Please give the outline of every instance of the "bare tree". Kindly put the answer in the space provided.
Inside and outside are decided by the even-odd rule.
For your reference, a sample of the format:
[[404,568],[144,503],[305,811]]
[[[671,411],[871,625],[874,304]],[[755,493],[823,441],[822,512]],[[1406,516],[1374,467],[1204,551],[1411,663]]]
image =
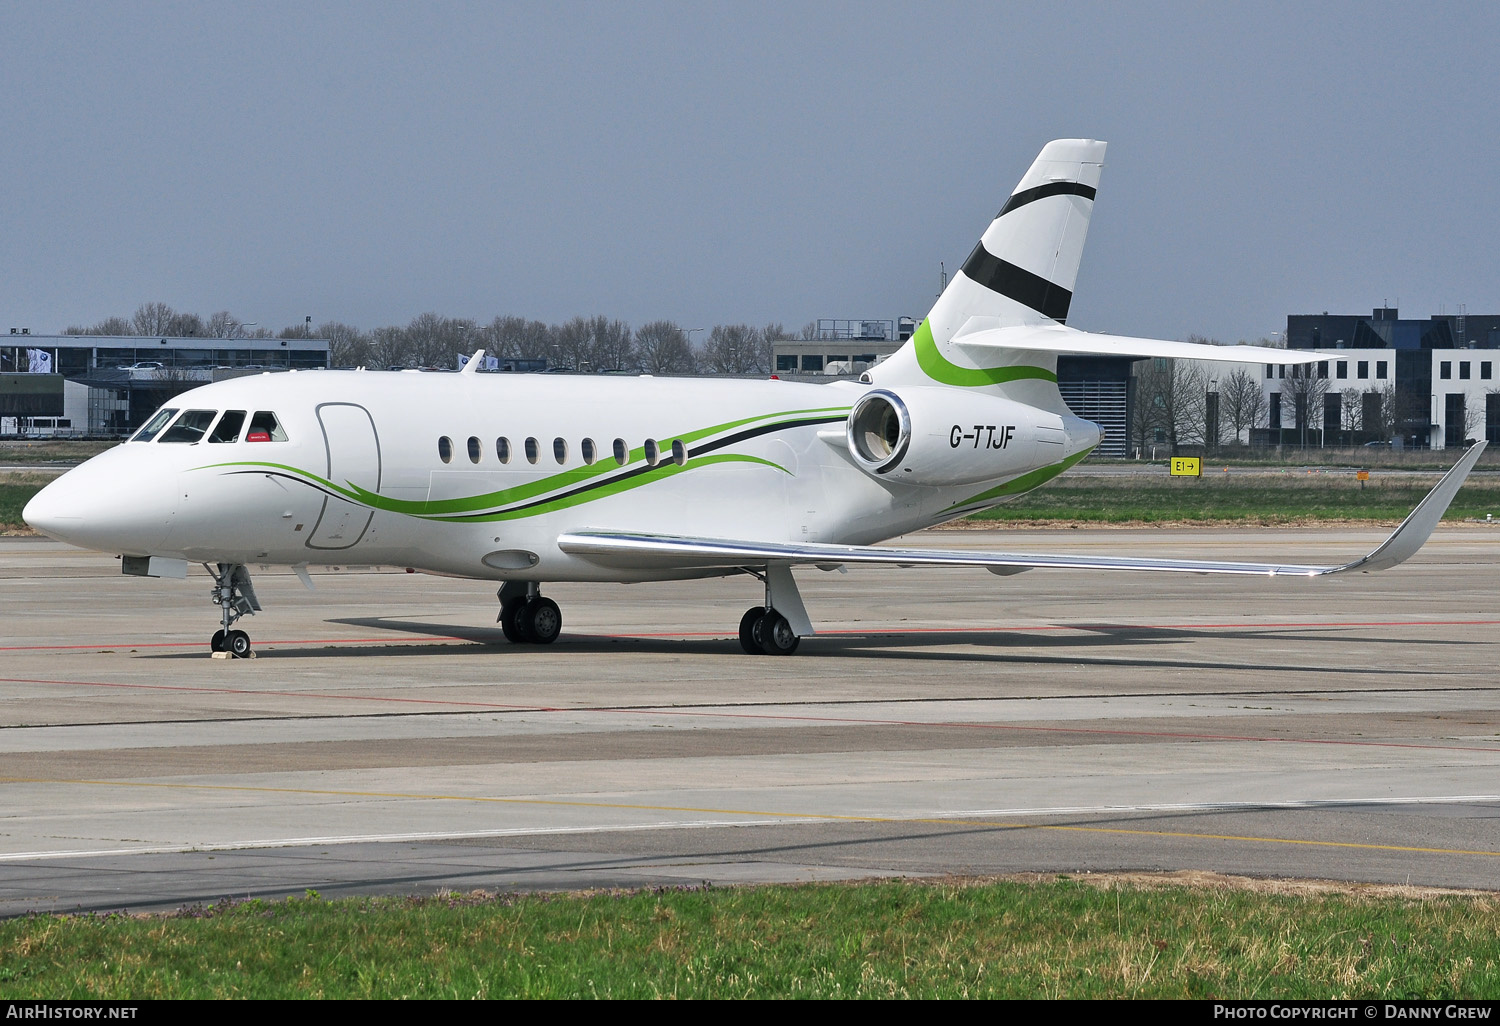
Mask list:
[[177,316],[175,311],[165,303],[157,302],[141,304],[131,319],[132,334],[139,336],[165,336],[170,334],[169,327],[173,319]]
[[818,336],[818,326],[816,321],[805,323],[800,332],[799,339],[806,341],[817,340]]
[[701,363],[709,372],[719,374],[744,374],[758,372],[769,372],[769,350],[761,333],[748,325],[718,325],[713,328],[703,350]]
[[636,353],[643,370],[653,374],[692,374],[696,368],[696,361],[691,347],[684,332],[675,324],[669,321],[653,321],[637,329],[635,336]]
[[1236,443],[1240,442],[1242,433],[1255,427],[1265,409],[1265,399],[1259,377],[1240,366],[1220,382],[1220,407],[1221,417],[1227,420],[1233,430]]
[[1348,387],[1339,392],[1341,405],[1341,426],[1346,436],[1345,443],[1350,445],[1354,443],[1355,433],[1366,429],[1362,428],[1363,416],[1363,394],[1358,388]]
[[504,359],[551,360],[554,355],[555,330],[544,322],[512,316],[495,317],[481,332],[481,339],[491,354]]
[[1163,442],[1166,437],[1162,426],[1164,401],[1160,397],[1168,386],[1167,382],[1170,376],[1170,362],[1164,359],[1149,359],[1135,364],[1136,388],[1130,426],[1131,438],[1135,441],[1138,454],[1145,456],[1150,445],[1156,441],[1156,432],[1161,429]]
[[1208,375],[1202,366],[1192,361],[1176,360],[1171,362],[1168,386],[1163,394],[1165,419],[1172,451],[1175,456],[1182,445],[1212,446],[1217,440],[1209,437],[1209,424],[1207,396],[1209,384]]
[[598,370],[631,370],[638,365],[634,347],[634,335],[628,323],[618,319],[611,320],[598,315],[592,320],[593,334],[593,369]]
[[229,339],[237,337],[243,326],[242,322],[228,311],[219,311],[210,316],[204,325],[204,334],[208,337],[218,339]]
[[1294,418],[1294,427],[1298,431],[1299,443],[1306,448],[1309,430],[1322,430],[1323,401],[1329,389],[1329,382],[1326,376],[1318,373],[1319,364],[1288,365],[1287,376],[1280,381],[1284,407],[1290,404]]
[[369,350],[371,362],[378,367],[386,368],[407,366],[413,362],[413,354],[408,342],[405,329],[392,326],[385,326],[373,330],[370,334]]
[[317,326],[316,335],[329,341],[330,363],[334,367],[365,366],[370,362],[371,352],[370,338],[353,326],[334,321],[329,321]]
[[1466,396],[1463,420],[1463,441],[1465,445],[1484,437],[1487,417],[1485,406],[1469,402]]

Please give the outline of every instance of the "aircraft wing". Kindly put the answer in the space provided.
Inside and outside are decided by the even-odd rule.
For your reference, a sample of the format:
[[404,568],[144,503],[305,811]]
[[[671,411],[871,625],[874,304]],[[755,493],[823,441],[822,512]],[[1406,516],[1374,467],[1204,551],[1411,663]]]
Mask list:
[[1414,555],[1428,539],[1487,444],[1483,441],[1474,444],[1382,545],[1361,558],[1342,565],[1308,565],[1285,563],[1249,563],[1220,561],[922,549],[683,537],[634,532],[582,531],[561,534],[557,544],[565,552],[606,567],[651,570],[761,568],[772,566],[816,565],[828,568],[852,564],[920,566],[982,567],[1002,576],[1037,568],[1146,571],[1253,576],[1290,576],[1313,577],[1355,571],[1380,571],[1397,565]]
[[1241,363],[1305,364],[1331,359],[1328,354],[1266,347],[1239,345],[1229,346],[1129,337],[1080,331],[1063,325],[986,327],[986,318],[972,317],[952,339],[954,345],[977,351],[986,351],[1007,349],[1072,354],[1139,357],[1153,357]]

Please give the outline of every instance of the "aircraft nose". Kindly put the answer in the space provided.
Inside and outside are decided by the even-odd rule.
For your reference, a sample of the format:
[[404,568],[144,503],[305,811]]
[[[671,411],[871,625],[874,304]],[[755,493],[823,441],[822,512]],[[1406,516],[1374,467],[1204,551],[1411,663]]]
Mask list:
[[35,530],[59,540],[66,540],[62,535],[82,521],[79,513],[71,507],[66,494],[68,489],[60,487],[63,478],[59,478],[45,486],[27,502],[22,511],[22,519]]
[[121,553],[156,554],[165,541],[175,511],[176,479],[159,479],[134,467],[128,476],[120,474],[122,468],[111,466],[115,461],[88,462],[48,484],[28,502],[21,513],[25,523],[51,538],[85,548]]

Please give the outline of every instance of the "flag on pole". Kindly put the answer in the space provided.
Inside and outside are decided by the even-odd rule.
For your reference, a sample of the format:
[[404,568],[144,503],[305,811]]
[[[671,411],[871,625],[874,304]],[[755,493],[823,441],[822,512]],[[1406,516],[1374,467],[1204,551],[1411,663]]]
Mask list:
[[29,360],[29,373],[48,374],[53,373],[52,366],[52,355],[49,351],[29,348],[27,351]]

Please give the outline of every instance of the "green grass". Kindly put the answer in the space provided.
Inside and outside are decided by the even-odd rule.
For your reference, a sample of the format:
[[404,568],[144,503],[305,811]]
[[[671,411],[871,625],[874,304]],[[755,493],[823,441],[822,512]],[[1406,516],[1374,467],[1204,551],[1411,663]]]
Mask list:
[[67,462],[81,462],[117,445],[118,441],[24,440],[0,440],[0,463],[13,464]]
[[21,514],[26,502],[50,480],[39,475],[13,475],[0,482],[0,530],[16,530],[25,528]]
[[[1399,520],[1405,517],[1436,483],[1437,476],[1375,477],[1362,488],[1352,473],[1292,473],[1206,472],[1202,478],[1171,478],[1163,476],[1102,477],[1062,477],[1016,500],[977,515],[970,519],[1010,521],[1077,521],[1102,523],[1157,522],[1235,522],[1249,525],[1328,520]],[[1500,480],[1472,479],[1459,492],[1444,519],[1451,520],[1500,514]]]
[[889,883],[580,895],[261,901],[187,910],[165,918],[34,916],[0,923],[0,998],[324,997],[329,998],[981,997],[1324,998],[1495,997],[1500,994],[1500,902],[1494,895],[1437,897],[1275,893],[1266,889],[1102,886],[1063,879],[1036,883]]

